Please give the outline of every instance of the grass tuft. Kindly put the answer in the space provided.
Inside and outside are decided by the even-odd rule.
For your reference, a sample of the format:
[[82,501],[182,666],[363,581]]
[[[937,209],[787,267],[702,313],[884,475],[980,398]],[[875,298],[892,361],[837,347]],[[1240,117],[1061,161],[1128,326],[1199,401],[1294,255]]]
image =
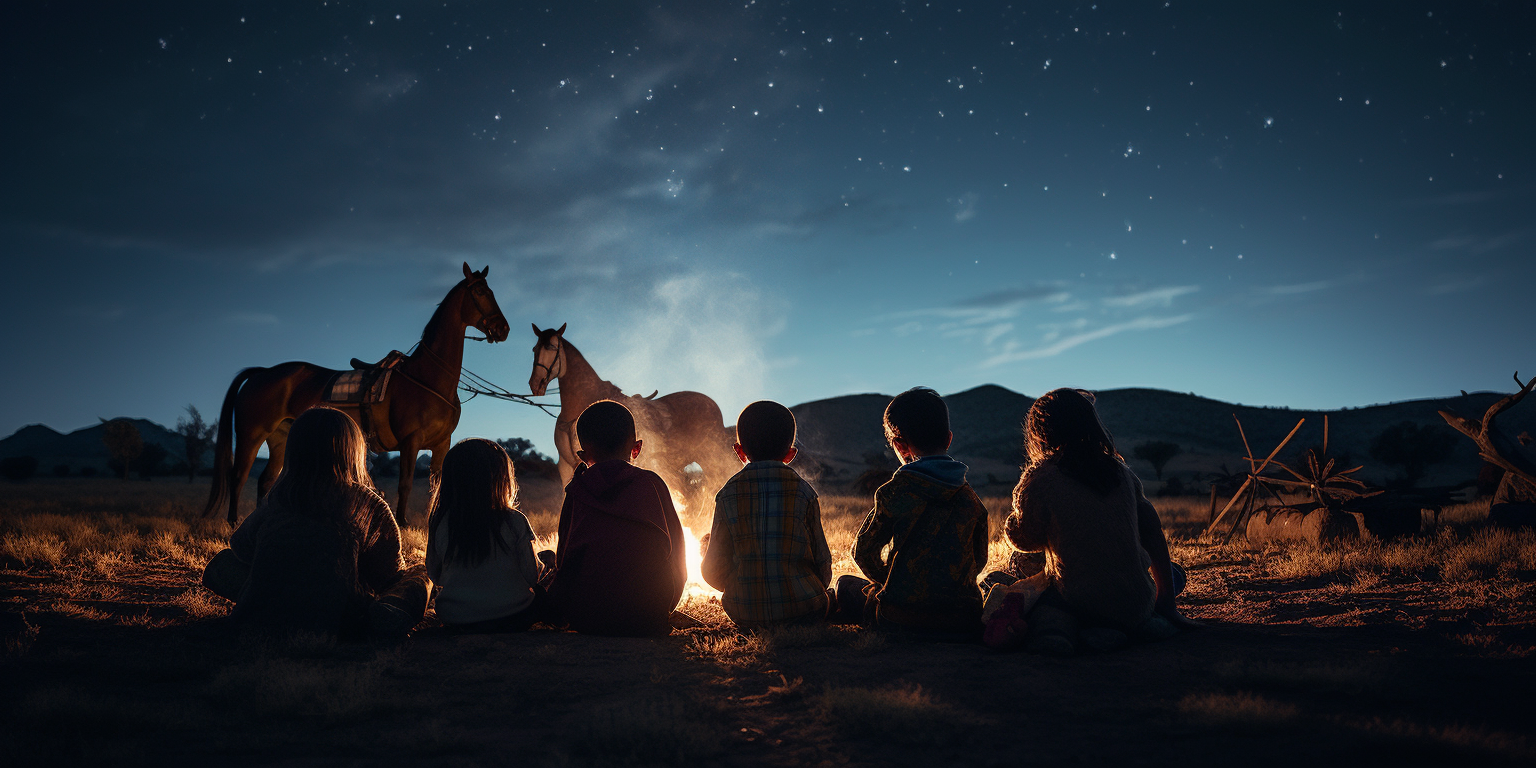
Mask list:
[[842,735],[855,738],[876,737],[914,744],[942,744],[953,740],[962,729],[981,724],[981,719],[946,703],[939,702],[918,684],[883,688],[828,687],[817,702],[818,713]]
[[1299,711],[1295,706],[1281,702],[1277,702],[1252,693],[1239,692],[1230,694],[1224,693],[1192,694],[1181,700],[1178,707],[1181,714],[1188,719],[1208,726],[1243,731],[1266,730],[1289,724],[1298,717]]

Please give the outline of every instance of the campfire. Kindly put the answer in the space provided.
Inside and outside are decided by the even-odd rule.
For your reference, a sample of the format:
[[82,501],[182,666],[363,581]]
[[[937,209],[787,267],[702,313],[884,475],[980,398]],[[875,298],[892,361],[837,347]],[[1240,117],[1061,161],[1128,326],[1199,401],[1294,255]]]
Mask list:
[[687,551],[688,582],[685,588],[685,596],[712,597],[719,597],[722,593],[712,587],[704,581],[701,570],[703,557],[700,551],[699,539],[687,521],[689,517],[686,502],[674,489],[671,493],[674,504],[680,518],[684,521],[683,530]]

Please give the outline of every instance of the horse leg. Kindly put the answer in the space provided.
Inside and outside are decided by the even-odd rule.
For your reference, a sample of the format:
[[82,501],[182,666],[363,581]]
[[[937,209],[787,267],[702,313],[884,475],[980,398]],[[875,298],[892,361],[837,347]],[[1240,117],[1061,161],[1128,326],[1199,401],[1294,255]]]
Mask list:
[[404,525],[408,515],[408,502],[412,487],[417,456],[419,449],[415,444],[400,444],[400,474],[397,489],[397,503],[394,511],[397,524]]
[[439,444],[430,447],[431,457],[429,472],[429,494],[432,489],[436,489],[441,480],[441,472],[449,447],[449,441],[445,440]]
[[268,447],[269,455],[268,463],[258,478],[257,485],[258,504],[268,494],[282,470],[286,446],[287,428],[281,428],[268,437],[266,443]]
[[561,487],[564,488],[571,480],[574,475],[575,469],[579,461],[576,455],[576,441],[573,434],[574,429],[571,424],[563,422],[557,422],[554,438],[556,445]]
[[233,460],[229,472],[229,501],[228,522],[232,527],[239,520],[238,507],[243,488],[253,464],[262,441],[258,436],[242,429],[236,429],[236,443]]

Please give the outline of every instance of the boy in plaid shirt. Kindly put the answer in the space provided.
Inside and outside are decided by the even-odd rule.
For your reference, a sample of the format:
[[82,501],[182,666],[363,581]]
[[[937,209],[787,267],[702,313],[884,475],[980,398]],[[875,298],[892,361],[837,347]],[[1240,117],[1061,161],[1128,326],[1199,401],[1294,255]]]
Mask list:
[[724,611],[739,627],[750,628],[824,620],[831,602],[827,590],[831,577],[831,555],[821,524],[818,494],[788,465],[798,452],[793,448],[796,426],[793,414],[779,402],[759,401],[747,406],[738,417],[736,453],[745,465],[717,494],[711,532],[704,541],[707,549],[701,568],[704,580],[721,591]]

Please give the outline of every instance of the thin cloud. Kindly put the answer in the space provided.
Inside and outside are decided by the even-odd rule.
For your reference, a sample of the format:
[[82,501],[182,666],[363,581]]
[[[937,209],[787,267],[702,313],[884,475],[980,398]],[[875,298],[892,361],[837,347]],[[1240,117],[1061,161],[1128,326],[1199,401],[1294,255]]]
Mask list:
[[1199,285],[1186,285],[1161,288],[1120,296],[1108,297],[1102,300],[1105,306],[1123,308],[1139,307],[1153,305],[1170,306],[1174,298],[1201,290]]
[[988,368],[1008,363],[1056,356],[1075,347],[1094,341],[1129,331],[1155,330],[1181,324],[1193,319],[1193,313],[1170,317],[1160,317],[1146,316],[1057,339],[1047,345],[1030,349],[1017,349],[1011,341],[1003,351],[983,361],[981,367]]
[[1322,280],[1307,283],[1273,286],[1262,289],[1264,293],[1278,296],[1302,294],[1329,289],[1338,286],[1341,281],[1331,280]]
[[956,302],[954,306],[965,308],[986,308],[1008,306],[1038,300],[1064,300],[1068,295],[1060,286],[1042,283],[1024,287],[1001,290],[972,297]]
[[1431,250],[1464,250],[1474,254],[1482,254],[1501,249],[1522,240],[1527,233],[1522,230],[1516,230],[1493,236],[1486,237],[1471,235],[1447,236],[1431,242],[1426,246]]

